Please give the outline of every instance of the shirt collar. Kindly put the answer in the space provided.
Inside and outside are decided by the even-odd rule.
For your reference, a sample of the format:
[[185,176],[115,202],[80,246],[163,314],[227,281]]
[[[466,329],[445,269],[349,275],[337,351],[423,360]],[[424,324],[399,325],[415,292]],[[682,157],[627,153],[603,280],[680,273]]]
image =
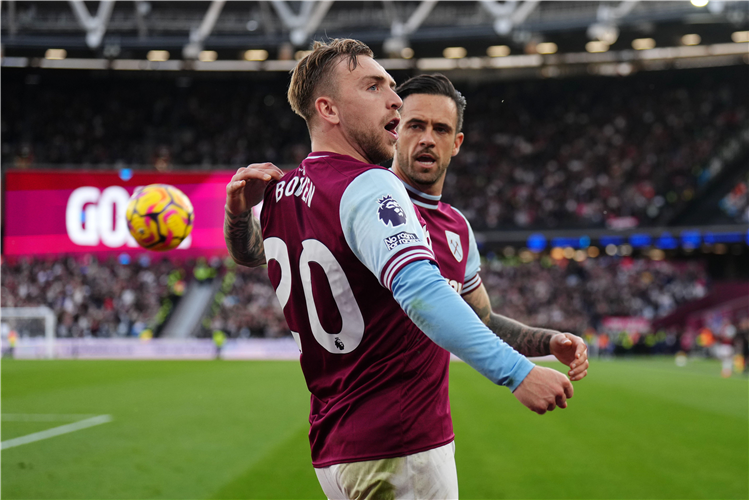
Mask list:
[[428,209],[438,209],[441,198],[441,195],[430,195],[417,190],[404,182],[405,187],[414,204],[420,207]]

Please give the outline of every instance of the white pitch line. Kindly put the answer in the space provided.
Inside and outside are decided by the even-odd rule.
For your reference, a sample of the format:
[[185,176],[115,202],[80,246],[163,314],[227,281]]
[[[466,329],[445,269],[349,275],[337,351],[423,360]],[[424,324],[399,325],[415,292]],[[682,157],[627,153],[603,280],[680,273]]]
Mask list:
[[27,422],[51,422],[78,421],[96,416],[93,414],[2,414],[1,417],[2,421]]
[[2,450],[57,436],[64,434],[74,432],[86,428],[98,425],[112,421],[111,415],[100,415],[69,424],[49,429],[39,432],[4,441],[0,445]]

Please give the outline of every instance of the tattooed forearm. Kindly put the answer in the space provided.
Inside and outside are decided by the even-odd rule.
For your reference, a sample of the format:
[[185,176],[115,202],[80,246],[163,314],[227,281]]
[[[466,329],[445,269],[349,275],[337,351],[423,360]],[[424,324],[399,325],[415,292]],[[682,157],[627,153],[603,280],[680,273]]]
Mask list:
[[551,354],[550,347],[550,342],[552,337],[556,332],[543,329],[529,327],[521,323],[494,313],[490,313],[487,325],[491,330],[505,342],[513,347],[520,353],[526,356],[542,356]]
[[236,263],[249,267],[255,267],[266,263],[262,237],[262,233],[259,220],[252,216],[252,212],[248,211],[238,215],[234,215],[225,210],[224,231],[225,240],[229,253]]
[[551,336],[559,332],[530,327],[519,322],[492,312],[489,296],[482,284],[478,289],[463,296],[466,301],[474,310],[484,324],[506,343],[510,345],[520,353],[526,356],[541,356],[551,354],[550,347]]

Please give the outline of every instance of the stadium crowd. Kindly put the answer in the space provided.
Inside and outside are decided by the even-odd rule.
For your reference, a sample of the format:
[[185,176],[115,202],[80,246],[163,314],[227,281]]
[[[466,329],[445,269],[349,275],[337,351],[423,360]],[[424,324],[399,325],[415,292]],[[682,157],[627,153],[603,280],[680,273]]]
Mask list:
[[[482,276],[495,311],[528,324],[581,334],[590,328],[598,330],[605,316],[636,316],[651,320],[668,314],[682,303],[700,298],[708,292],[706,271],[700,262],[689,261],[681,263],[643,259],[601,257],[577,263],[573,260],[556,261],[546,256],[523,264],[518,258],[485,260]],[[136,335],[157,323],[164,299],[173,293],[175,265],[167,260],[149,262],[146,258],[124,264],[113,258],[100,261],[91,255],[78,259],[70,257],[56,260],[28,259],[24,258],[2,264],[2,307],[49,306],[58,317],[58,337],[103,337]],[[222,281],[204,322],[204,334],[220,329],[232,338],[289,336],[289,330],[264,268],[251,269],[224,263],[216,270]]]
[[[466,140],[459,155],[454,158],[444,190],[444,199],[462,210],[476,229],[596,226],[620,223],[641,225],[656,221],[666,207],[689,200],[695,193],[701,174],[720,146],[740,133],[749,118],[749,99],[740,78],[731,78],[733,69],[718,69],[708,72],[635,75],[625,79],[544,80],[455,84],[468,98],[465,122]],[[114,166],[146,166],[150,168],[232,168],[258,161],[271,161],[281,166],[295,166],[310,151],[304,122],[292,113],[285,99],[286,80],[264,74],[252,82],[224,78],[200,79],[187,76],[142,80],[103,78],[84,86],[79,78],[49,80],[48,75],[4,75],[4,91],[17,97],[2,101],[2,166],[77,165],[110,169]]]
[[526,263],[511,262],[496,260],[489,262],[481,274],[495,311],[530,325],[546,327],[581,334],[590,327],[599,331],[602,318],[609,316],[641,317],[650,320],[664,316],[673,311],[680,304],[703,297],[707,292],[707,274],[700,262],[690,261],[682,263],[644,259],[602,257],[583,261],[565,260],[555,263],[548,257]]
[[223,277],[222,285],[214,300],[214,304],[203,324],[203,335],[208,337],[211,332],[218,330],[224,332],[231,338],[265,337],[270,338],[288,336],[290,332],[274,290],[270,282],[265,268],[249,268],[236,265],[228,258],[222,271]]
[[469,95],[465,129],[466,142],[460,154],[455,157],[446,181],[445,198],[461,209],[478,229],[601,226],[632,218],[638,226],[657,220],[666,206],[689,200],[695,193],[702,171],[722,144],[740,134],[749,117],[748,95],[738,81],[713,82],[707,77],[698,82],[656,85],[646,80],[632,79],[601,85],[597,81],[547,83],[535,81],[523,86],[509,86],[501,92],[492,87],[483,87]]
[[[707,276],[704,266],[699,262],[692,261],[681,263],[643,259],[601,257],[578,263],[573,260],[554,261],[548,256],[524,264],[518,258],[486,261],[481,274],[495,311],[530,325],[582,334],[590,328],[599,330],[603,318],[609,316],[636,316],[651,320],[666,315],[685,302],[700,298],[707,293]],[[220,329],[232,337],[263,336],[275,337],[290,334],[264,269],[250,269],[239,266],[225,271],[231,282],[213,314],[209,329]]]
[[[137,335],[156,320],[164,298],[170,295],[170,283],[175,271],[174,264],[168,260],[154,261],[144,258],[134,262],[122,263],[113,257],[103,260],[87,255],[78,259],[72,257],[53,259],[21,258],[13,261],[5,259],[2,264],[2,279],[1,298],[3,307],[19,307],[46,306],[52,309],[57,317],[57,337],[105,337]],[[26,334],[22,329],[20,335]]]

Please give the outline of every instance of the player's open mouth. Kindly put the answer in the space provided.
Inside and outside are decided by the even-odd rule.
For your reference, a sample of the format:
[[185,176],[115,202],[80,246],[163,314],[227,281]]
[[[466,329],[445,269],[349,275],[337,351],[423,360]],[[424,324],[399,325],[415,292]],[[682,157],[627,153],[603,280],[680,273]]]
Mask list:
[[396,129],[400,121],[400,119],[399,118],[395,118],[386,124],[385,129],[392,135],[395,140],[397,140],[398,136]]
[[436,160],[431,154],[423,153],[415,157],[416,163],[424,167],[431,167],[436,164]]

